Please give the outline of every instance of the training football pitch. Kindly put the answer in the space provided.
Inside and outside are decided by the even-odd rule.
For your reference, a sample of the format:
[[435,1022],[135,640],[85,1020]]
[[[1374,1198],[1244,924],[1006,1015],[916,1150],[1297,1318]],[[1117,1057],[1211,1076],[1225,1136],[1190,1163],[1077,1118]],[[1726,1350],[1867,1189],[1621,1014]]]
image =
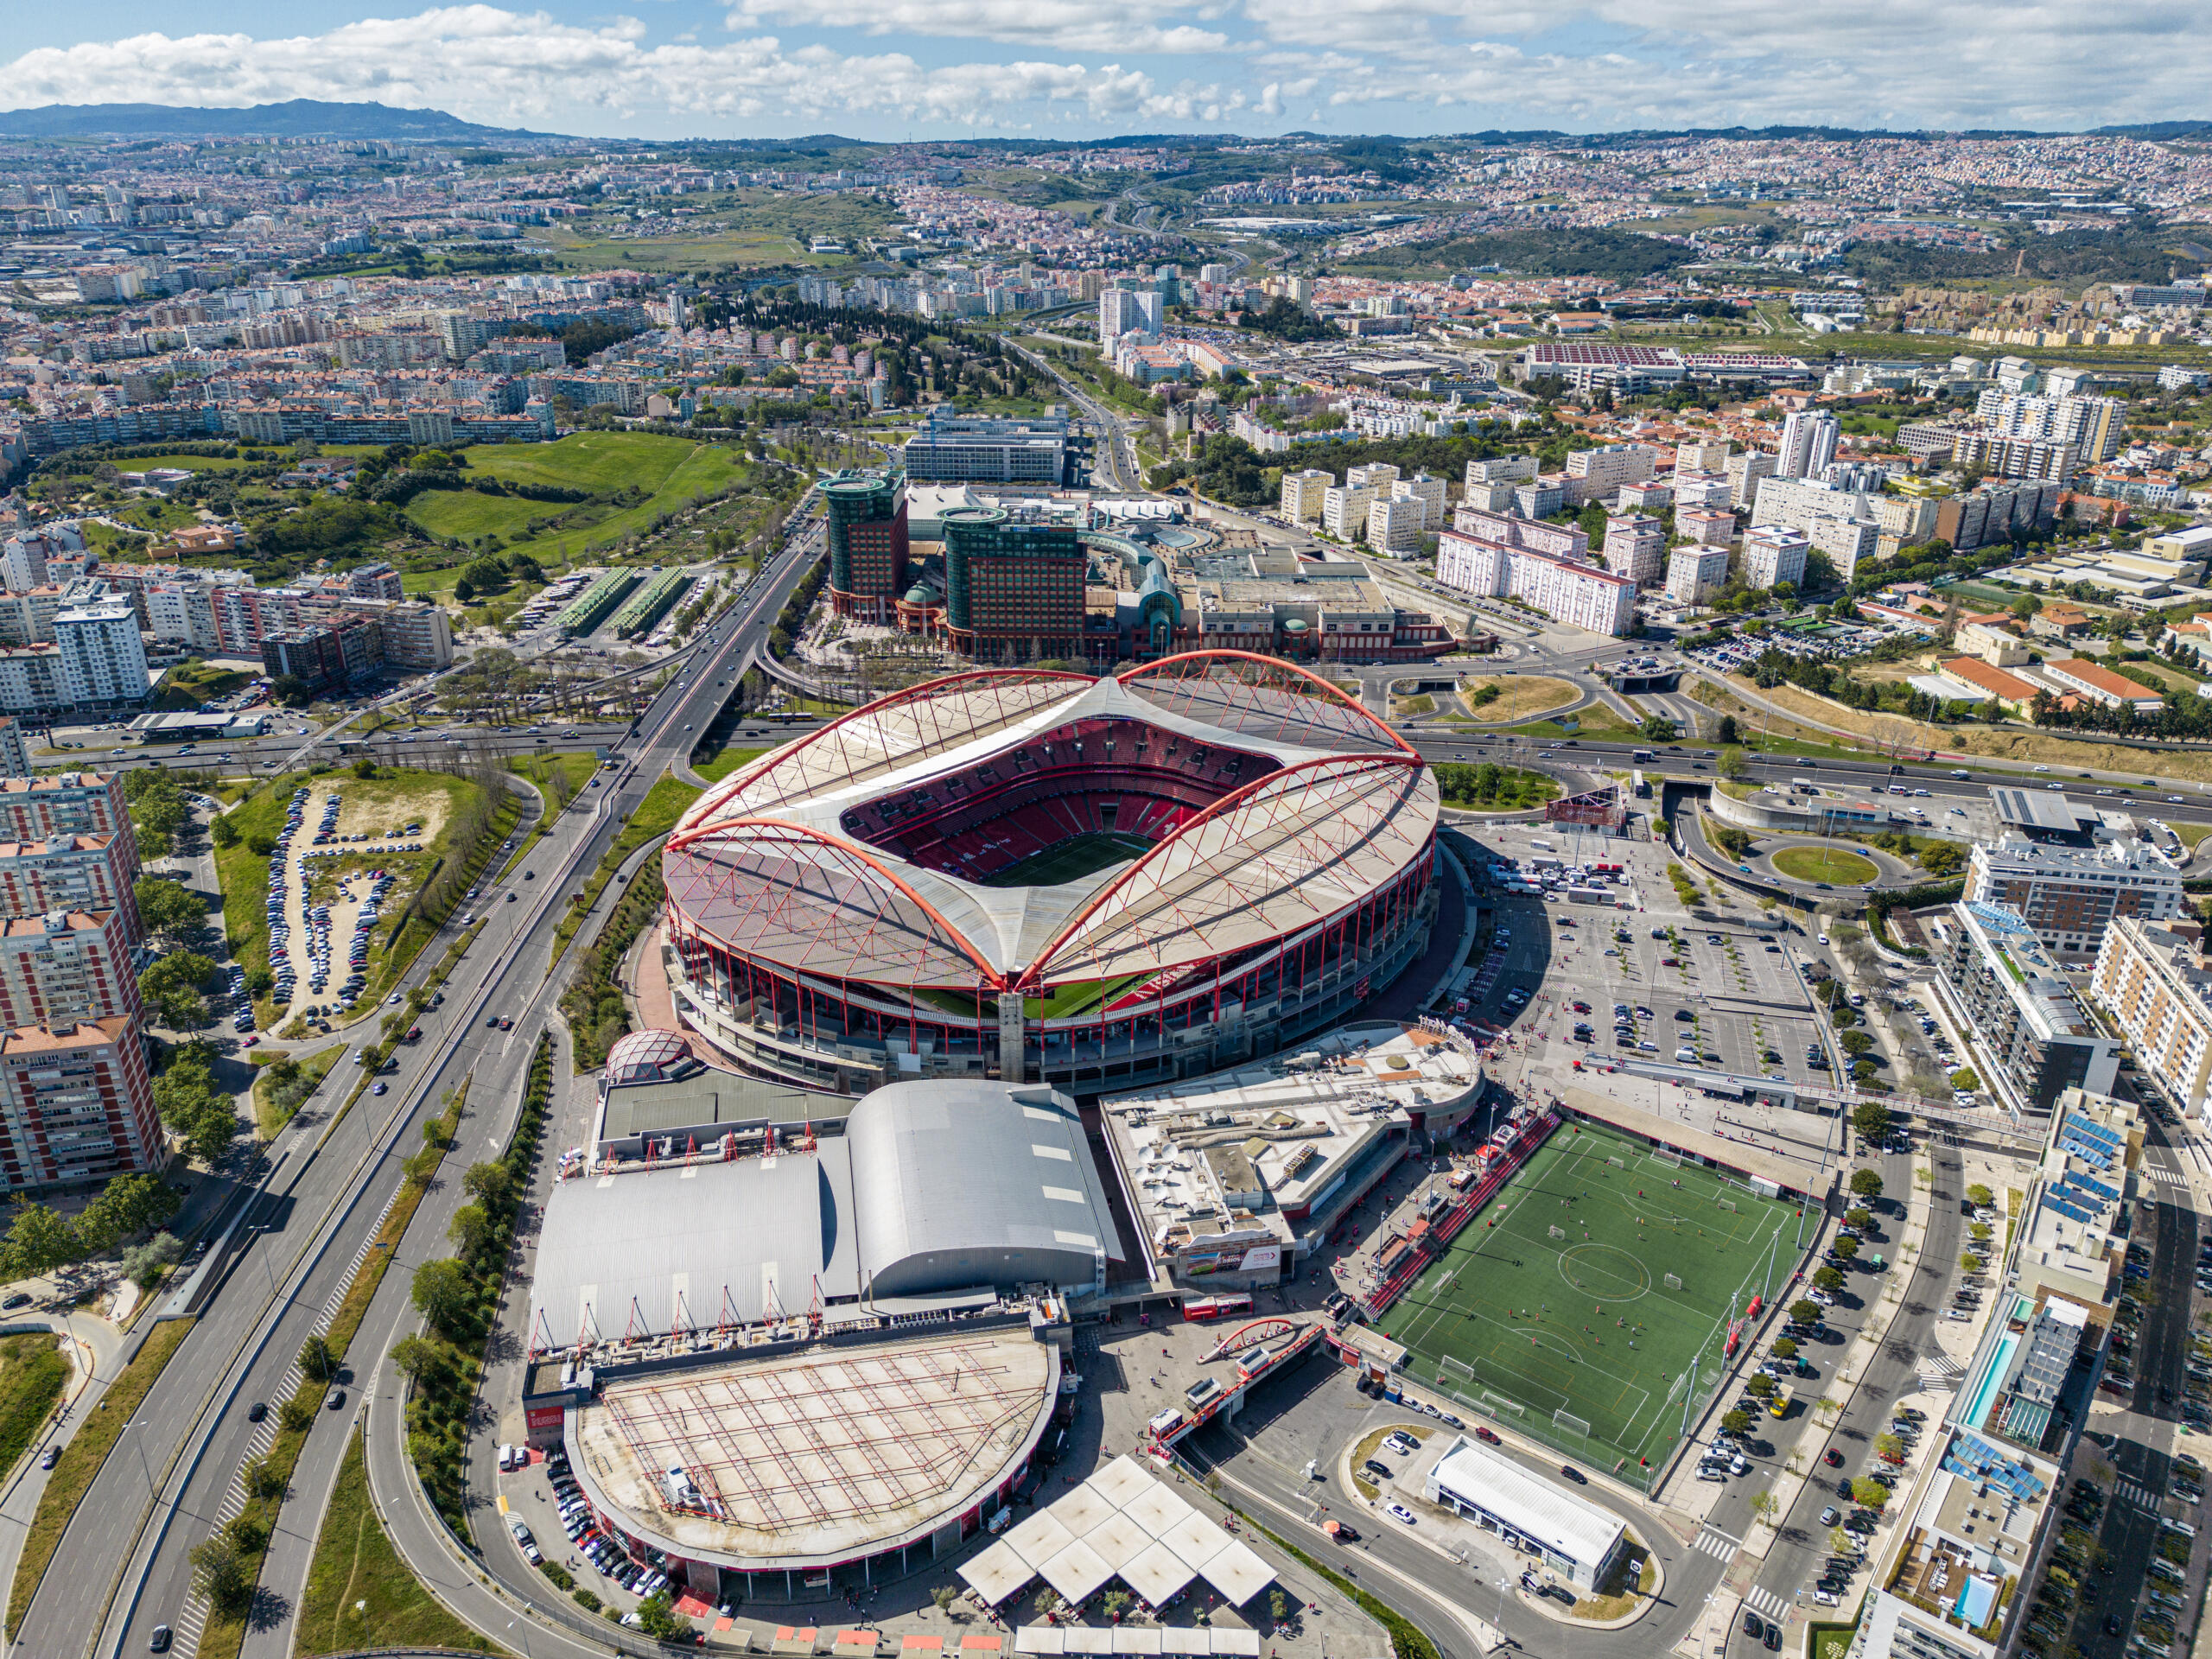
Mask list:
[[1074,880],[1140,856],[1154,843],[1142,837],[1111,832],[1093,832],[1075,836],[1033,855],[983,881],[983,885],[1001,887],[1025,886],[1053,886]]
[[1794,1203],[1764,1198],[1717,1172],[1671,1160],[1641,1141],[1599,1126],[1563,1124],[1381,1319],[1382,1331],[1407,1347],[1408,1371],[1507,1427],[1520,1428],[1643,1485],[1663,1462],[1681,1432],[1687,1374],[1695,1358],[1699,1397],[1718,1380],[1726,1321],[1751,1299],[1784,1287],[1794,1264]]

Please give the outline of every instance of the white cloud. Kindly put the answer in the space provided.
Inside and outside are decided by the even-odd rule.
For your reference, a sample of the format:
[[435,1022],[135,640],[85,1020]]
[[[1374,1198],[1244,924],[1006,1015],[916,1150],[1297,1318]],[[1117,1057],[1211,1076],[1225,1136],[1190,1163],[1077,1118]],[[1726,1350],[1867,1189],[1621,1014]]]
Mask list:
[[710,0],[727,24],[720,36],[658,34],[629,16],[582,24],[481,3],[362,20],[318,34],[261,39],[245,32],[148,35],[23,52],[0,79],[0,107],[127,101],[235,106],[299,97],[446,109],[472,120],[575,131],[740,134],[836,122],[856,131],[1053,126],[1098,133],[1165,124],[1212,124],[1262,130],[1314,118],[1313,103],[1394,130],[1541,125],[1572,129],[1809,123],[1898,127],[1990,125],[2065,128],[2196,113],[2212,49],[2194,9],[2167,0],[2049,0],[1995,10],[1977,0],[1868,0],[1850,8],[1787,8],[1754,0],[1128,0],[1113,10],[1067,0]]

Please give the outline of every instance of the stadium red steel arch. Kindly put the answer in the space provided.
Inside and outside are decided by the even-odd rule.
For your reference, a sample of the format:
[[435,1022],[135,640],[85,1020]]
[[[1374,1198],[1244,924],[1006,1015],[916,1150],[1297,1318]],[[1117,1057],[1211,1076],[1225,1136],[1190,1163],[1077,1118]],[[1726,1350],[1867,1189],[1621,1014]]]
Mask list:
[[879,716],[887,710],[909,703],[931,700],[950,690],[971,683],[1063,681],[1086,686],[1093,683],[1091,677],[1067,671],[1024,668],[987,667],[963,671],[896,690],[847,711],[825,725],[789,744],[779,746],[734,775],[721,788],[702,798],[694,810],[733,798],[769,772],[787,764],[862,716]]
[[1211,1363],[1281,1337],[1293,1336],[1304,1328],[1299,1322],[1280,1318],[1267,1318],[1251,1321],[1224,1335],[1210,1351],[1202,1356],[1199,1363]]
[[1057,954],[1109,899],[1141,877],[1155,874],[1157,865],[1182,846],[1199,828],[1243,807],[1262,793],[1312,772],[1332,770],[1357,771],[1377,766],[1415,772],[1422,771],[1427,762],[1416,753],[1319,756],[1261,778],[1225,795],[1162,839],[1084,904],[1036,955],[1021,976],[1020,984],[1026,990],[1039,985]]
[[679,852],[692,845],[735,831],[753,832],[767,843],[780,836],[795,837],[816,842],[840,856],[859,863],[918,907],[975,967],[991,988],[1002,991],[1009,986],[1005,975],[991,966],[969,939],[932,904],[873,855],[855,842],[807,825],[778,818],[747,817],[698,824],[674,833],[665,845],[668,852]]
[[1332,701],[1357,713],[1386,738],[1392,747],[1411,756],[1419,752],[1397,732],[1357,700],[1348,696],[1342,688],[1308,670],[1284,659],[1235,649],[1207,649],[1182,653],[1118,671],[1115,677],[1125,686],[1135,680],[1182,665],[1192,665],[1210,661],[1243,662],[1296,677],[1310,683]]

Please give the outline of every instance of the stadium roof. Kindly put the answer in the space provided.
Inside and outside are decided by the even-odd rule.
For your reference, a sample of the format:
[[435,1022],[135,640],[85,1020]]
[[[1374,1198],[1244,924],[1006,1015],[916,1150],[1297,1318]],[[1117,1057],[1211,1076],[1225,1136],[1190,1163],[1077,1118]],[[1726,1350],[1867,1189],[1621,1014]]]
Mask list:
[[532,1292],[531,1342],[541,1350],[798,1315],[812,1305],[926,1298],[1017,1284],[1090,1285],[1100,1255],[1120,1260],[1122,1249],[1078,1116],[1049,1089],[978,1082],[890,1084],[852,1105],[844,1135],[823,1139],[815,1153],[727,1161],[677,1162],[557,1182],[547,1205]]
[[[1208,652],[1097,680],[1039,671],[976,671],[886,698],[761,760],[693,805],[669,843],[664,863],[678,925],[804,973],[961,989],[1150,975],[1225,956],[1327,918],[1381,889],[1427,853],[1439,812],[1435,784],[1402,740],[1334,685],[1281,662]],[[847,810],[987,760],[1080,719],[1132,719],[1195,741],[1269,758],[1276,768],[1223,797],[1135,861],[1082,883],[997,887],[920,867],[844,833]]]

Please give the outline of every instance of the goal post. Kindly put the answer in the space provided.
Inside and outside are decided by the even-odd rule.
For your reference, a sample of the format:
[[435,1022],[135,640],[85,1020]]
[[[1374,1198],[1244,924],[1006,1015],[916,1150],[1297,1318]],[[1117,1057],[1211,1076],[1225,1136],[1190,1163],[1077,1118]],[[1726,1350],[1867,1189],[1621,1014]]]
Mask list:
[[1662,1147],[1654,1147],[1649,1154],[1657,1161],[1671,1167],[1681,1167],[1684,1160],[1681,1154]]
[[1588,1421],[1561,1409],[1554,1411],[1552,1421],[1554,1427],[1573,1433],[1586,1440],[1590,1435],[1590,1426]]
[[1665,1287],[1670,1290],[1681,1290],[1683,1287],[1683,1281],[1678,1274],[1669,1271],[1662,1274],[1662,1282]]
[[1717,1208],[1728,1212],[1737,1212],[1739,1207],[1733,1199],[1725,1197],[1717,1197],[1714,1201]]
[[1548,1227],[1548,1233],[1550,1237],[1555,1240],[1565,1240],[1567,1236],[1566,1231],[1554,1224]]

